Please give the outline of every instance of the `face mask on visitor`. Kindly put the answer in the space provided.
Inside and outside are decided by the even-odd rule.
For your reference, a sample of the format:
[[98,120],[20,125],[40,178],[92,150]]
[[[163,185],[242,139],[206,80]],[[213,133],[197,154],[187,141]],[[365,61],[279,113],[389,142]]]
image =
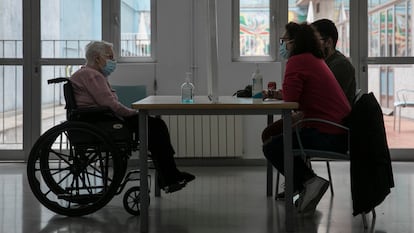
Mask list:
[[116,63],[117,65],[116,61],[108,59],[107,61],[106,59],[106,63],[105,65],[102,69],[102,72],[105,77],[109,76],[116,68]]
[[286,42],[284,40],[281,45],[280,43],[279,52],[279,53],[284,59],[288,59],[290,54],[291,53],[287,50],[286,46]]

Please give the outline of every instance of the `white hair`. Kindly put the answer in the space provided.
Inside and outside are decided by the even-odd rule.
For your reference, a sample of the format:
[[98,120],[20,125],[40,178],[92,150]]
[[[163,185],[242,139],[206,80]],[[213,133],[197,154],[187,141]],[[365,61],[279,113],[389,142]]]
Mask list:
[[85,52],[86,64],[95,64],[95,60],[97,56],[104,55],[108,49],[112,49],[113,48],[113,44],[105,41],[92,41],[86,45],[85,48]]

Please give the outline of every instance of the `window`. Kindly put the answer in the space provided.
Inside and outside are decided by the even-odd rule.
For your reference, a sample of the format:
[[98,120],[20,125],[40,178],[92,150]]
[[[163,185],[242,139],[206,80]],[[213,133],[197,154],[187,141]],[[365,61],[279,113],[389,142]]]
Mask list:
[[[413,28],[411,20],[412,10],[412,0],[402,0],[398,1],[384,0],[370,0],[368,3],[367,15],[368,19],[368,58],[369,62],[368,67],[368,91],[374,93],[378,100],[384,112],[384,122],[392,122],[386,125],[387,137],[390,148],[413,148],[413,143],[404,139],[412,137],[414,117],[414,111],[410,108],[404,108],[399,112],[394,110],[394,101],[398,100],[398,92],[405,89],[414,90],[414,82],[411,75],[414,71],[412,45],[412,36]],[[401,131],[398,131],[398,122],[394,121],[396,116],[401,117]],[[409,100],[411,102],[411,95]]]
[[[335,24],[337,28],[338,32],[338,39],[336,49],[348,57],[350,56],[350,37],[349,30],[350,26],[349,19],[349,10],[350,0],[344,0],[342,1],[320,1],[322,2],[312,1],[289,1],[289,17],[288,22],[293,21],[298,23],[305,22],[311,23],[319,19],[326,18],[332,20]],[[313,2],[315,2],[316,6],[314,10]]]
[[369,26],[369,56],[374,57],[402,57],[413,56],[412,52],[412,34],[410,29],[411,27],[411,1],[404,1],[395,5],[386,5],[388,4],[369,6],[371,7],[368,13]]
[[[84,49],[86,44],[93,40],[101,40],[102,31],[101,0],[77,0],[67,1],[41,0],[41,44],[42,58],[84,58]],[[76,17],[74,17],[74,12],[76,12]]]
[[274,25],[272,20],[271,7],[271,0],[237,0],[233,2],[234,13],[233,18],[235,28],[234,26],[233,43],[233,57],[237,60],[274,60],[274,45],[277,43],[272,43],[274,32]]
[[154,41],[152,33],[154,25],[152,22],[154,18],[151,9],[154,9],[154,0],[120,0],[120,13],[121,17],[120,34],[120,50],[119,54],[123,61],[144,61],[153,60],[154,53],[152,43]]

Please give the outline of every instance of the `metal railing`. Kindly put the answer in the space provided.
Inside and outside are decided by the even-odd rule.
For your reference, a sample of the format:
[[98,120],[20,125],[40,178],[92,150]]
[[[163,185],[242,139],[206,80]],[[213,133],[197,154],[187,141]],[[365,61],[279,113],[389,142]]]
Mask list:
[[[0,149],[21,149],[23,141],[23,105],[23,74],[21,65],[6,65],[0,64]],[[70,65],[48,65],[42,67],[42,102],[41,106],[42,128],[42,132],[59,123],[65,119],[64,101],[62,96],[61,87],[57,86],[48,86],[44,80],[62,76],[69,76],[78,69]],[[42,58],[57,59],[84,58],[84,49],[86,45],[91,40],[41,40],[41,46]],[[151,56],[151,45],[149,39],[142,38],[143,35],[132,33],[121,35],[121,51],[120,55],[124,57],[147,57]],[[23,40],[0,40],[0,59],[23,59]]]

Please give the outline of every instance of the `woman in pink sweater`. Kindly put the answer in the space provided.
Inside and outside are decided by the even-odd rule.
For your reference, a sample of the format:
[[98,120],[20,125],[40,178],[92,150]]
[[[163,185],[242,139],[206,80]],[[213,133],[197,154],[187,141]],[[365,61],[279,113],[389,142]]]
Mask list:
[[[132,132],[138,131],[138,115],[136,110],[126,107],[119,102],[116,94],[108,82],[107,77],[116,69],[116,63],[112,44],[104,41],[93,41],[85,47],[86,65],[72,75],[71,80],[75,98],[78,108],[103,106],[109,108],[118,115],[126,120],[128,126]],[[157,169],[160,176],[159,179],[161,186],[167,193],[177,191],[184,187],[187,183],[195,179],[195,176],[186,172],[182,172],[177,169],[173,156],[175,152],[171,144],[168,129],[164,121],[158,118],[148,117],[148,147]]]
[[[320,42],[313,28],[309,25],[305,23],[299,24],[291,22],[285,26],[286,31],[280,42],[280,53],[282,57],[288,59],[285,72],[282,89],[282,98],[286,101],[299,102],[299,111],[303,114],[303,118],[320,118],[334,122],[342,125],[344,118],[350,113],[351,107],[343,91],[329,68],[324,61]],[[294,191],[300,193],[297,207],[299,212],[309,212],[314,211],[317,205],[329,186],[329,182],[315,174],[312,169],[307,166],[301,157],[294,157]],[[341,152],[347,151],[347,135],[341,130],[333,126],[322,124],[309,124],[303,125],[303,127],[299,132],[295,132],[292,139],[293,147],[298,149],[298,143],[296,139],[296,133],[299,133],[304,147],[309,149],[326,150]],[[281,134],[272,137],[264,143],[263,150],[265,157],[283,174],[284,170],[283,135]]]

